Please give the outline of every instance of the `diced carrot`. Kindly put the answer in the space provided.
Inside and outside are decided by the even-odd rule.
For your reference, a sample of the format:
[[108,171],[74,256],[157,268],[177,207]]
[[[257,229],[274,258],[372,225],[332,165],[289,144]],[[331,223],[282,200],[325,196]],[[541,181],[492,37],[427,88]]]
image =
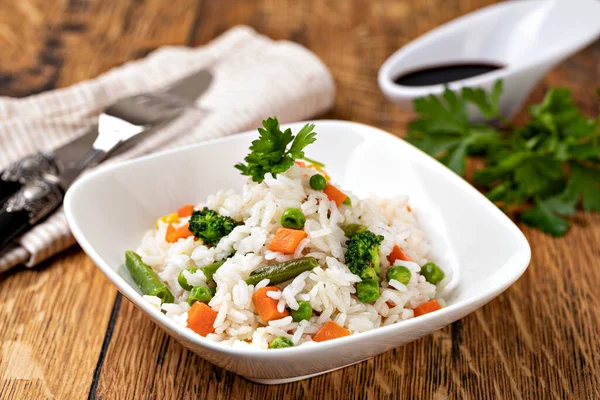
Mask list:
[[286,254],[293,254],[300,241],[307,237],[307,233],[302,230],[291,229],[282,227],[277,230],[275,236],[268,247],[272,251],[280,252]]
[[347,196],[347,195],[334,186],[328,183],[325,189],[324,188],[324,193],[326,194],[330,201],[334,201],[338,207],[346,200]]
[[188,312],[187,325],[195,332],[203,336],[207,335],[214,332],[214,324],[218,313],[211,308],[207,304],[197,301],[196,300]]
[[187,217],[191,216],[194,210],[194,205],[189,204],[180,208],[177,212],[180,218]]
[[398,246],[396,246],[398,245],[394,246],[392,252],[386,257],[392,266],[396,260],[409,261],[413,261],[411,257],[402,249]]
[[329,321],[317,332],[313,338],[313,341],[318,342],[326,341],[328,340],[335,339],[350,335],[350,331],[332,321]]
[[165,235],[165,239],[168,243],[171,235],[174,234],[175,230],[176,230],[172,224],[170,223],[167,227]]
[[278,302],[279,301],[267,296],[267,292],[280,291],[279,287],[270,286],[272,287],[267,286],[259,289],[253,294],[252,299],[255,306],[260,317],[266,322],[283,318],[289,316],[289,312],[285,308],[283,312],[279,312],[277,308]]
[[409,204],[408,206],[407,204],[406,208],[408,212],[412,212],[412,209]]
[[300,167],[305,168],[306,166],[306,164],[304,162],[300,161],[295,161],[295,164],[299,166]]
[[167,230],[165,240],[170,243],[175,243],[181,238],[186,238],[194,234],[189,230],[189,224],[186,224],[176,229],[170,224]]
[[414,309],[414,316],[416,317],[439,310],[441,309],[441,305],[439,303],[436,299],[434,299],[422,304]]

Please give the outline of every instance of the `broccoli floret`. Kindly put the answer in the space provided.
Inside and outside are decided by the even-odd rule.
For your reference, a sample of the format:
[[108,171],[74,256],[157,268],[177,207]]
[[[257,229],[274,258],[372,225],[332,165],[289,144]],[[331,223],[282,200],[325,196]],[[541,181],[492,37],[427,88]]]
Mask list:
[[196,238],[201,239],[206,245],[216,245],[222,237],[226,236],[239,224],[229,217],[220,215],[215,211],[205,207],[199,211],[197,210],[193,211],[189,221],[189,228]]
[[347,247],[346,256],[346,262],[351,272],[363,279],[372,279],[379,280],[379,268],[380,262],[379,251],[379,247],[384,238],[380,235],[376,235],[370,231],[366,230],[365,231],[354,233],[350,235],[349,239],[346,243]]

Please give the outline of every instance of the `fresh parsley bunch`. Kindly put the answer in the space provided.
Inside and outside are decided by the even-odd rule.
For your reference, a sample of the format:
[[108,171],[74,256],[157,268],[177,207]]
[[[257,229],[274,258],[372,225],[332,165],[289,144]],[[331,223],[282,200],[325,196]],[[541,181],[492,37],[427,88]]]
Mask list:
[[263,121],[263,128],[259,128],[259,138],[253,141],[248,155],[244,160],[247,164],[239,163],[234,166],[244,175],[252,177],[252,180],[259,183],[263,181],[266,174],[270,173],[274,176],[285,171],[291,167],[296,159],[301,159],[320,166],[324,166],[323,164],[305,157],[303,148],[316,141],[316,132],[314,132],[315,124],[307,124],[294,136],[289,128],[284,131],[281,130],[277,118],[273,117]]
[[[579,202],[586,211],[600,211],[600,116],[595,119],[587,119],[573,102],[569,90],[560,88],[550,90],[542,102],[529,108],[530,121],[523,126],[514,127],[499,113],[498,104],[503,85],[499,80],[489,94],[480,89],[465,88],[458,94],[446,89],[441,99],[431,96],[415,100],[415,109],[419,117],[409,125],[408,140],[442,162],[460,175],[464,175],[466,157],[470,155],[483,157],[484,166],[473,173],[474,183],[487,193],[488,197],[508,213],[515,213],[524,222],[554,236],[562,236],[568,231],[570,224],[566,216],[573,215]],[[487,120],[503,121],[504,127],[500,128],[490,123],[472,123],[468,121],[466,108],[470,106],[476,106]]]

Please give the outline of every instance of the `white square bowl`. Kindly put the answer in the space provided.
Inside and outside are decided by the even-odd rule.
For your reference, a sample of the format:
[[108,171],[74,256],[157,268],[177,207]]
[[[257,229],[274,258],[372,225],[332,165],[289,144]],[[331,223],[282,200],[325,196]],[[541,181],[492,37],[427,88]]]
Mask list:
[[[499,295],[522,275],[530,262],[530,248],[523,234],[501,211],[470,185],[440,163],[401,139],[373,127],[346,121],[316,121],[317,142],[309,147],[308,156],[325,162],[333,180],[361,197],[374,193],[382,198],[409,193],[411,205],[434,247],[433,257],[443,266],[453,270],[453,280],[444,290],[447,307],[433,313],[367,332],[321,343],[277,350],[266,350],[228,347],[204,338],[178,325],[144,300],[124,266],[124,251],[137,248],[144,233],[159,216],[169,213],[183,204],[196,203],[221,189],[240,190],[245,178],[233,166],[247,155],[249,144],[257,135],[256,131],[239,134],[180,149],[155,154],[94,171],[76,182],[66,194],[64,209],[73,234],[85,252],[122,293],[166,332],[182,344],[210,362],[257,382],[270,384],[289,382],[320,374],[362,361],[426,335],[467,315]],[[303,123],[287,125],[297,132]]]

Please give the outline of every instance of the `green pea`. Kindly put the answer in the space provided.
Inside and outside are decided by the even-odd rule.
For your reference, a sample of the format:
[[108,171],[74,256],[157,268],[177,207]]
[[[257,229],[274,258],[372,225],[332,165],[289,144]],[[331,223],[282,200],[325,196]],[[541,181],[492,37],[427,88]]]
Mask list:
[[285,348],[294,346],[294,344],[291,340],[286,337],[282,336],[278,336],[273,340],[269,346],[270,349]]
[[345,200],[342,203],[343,205],[352,206],[352,204],[351,200],[349,196],[347,196]]
[[286,228],[295,229],[303,229],[306,219],[303,213],[300,209],[296,208],[289,208],[284,211],[281,217],[280,221],[282,226]]
[[316,174],[310,177],[309,183],[311,187],[312,188],[316,190],[323,190],[326,188],[327,182],[325,178],[320,174]]
[[345,235],[349,238],[352,234],[356,233],[360,233],[365,231],[368,229],[367,226],[359,224],[349,224],[347,225],[342,227],[342,229]]
[[184,275],[184,271],[186,271],[192,274],[194,273],[199,269],[195,267],[188,267],[180,272],[177,279],[179,284],[183,289],[188,290],[188,291],[192,289],[192,285],[190,285],[187,281],[186,277]]
[[424,276],[427,281],[435,285],[442,281],[445,277],[445,273],[433,262],[429,262],[421,267],[420,274]]
[[370,303],[376,301],[380,296],[379,287],[379,283],[374,279],[365,279],[357,283],[357,294],[358,300],[364,303]]
[[313,311],[312,307],[308,301],[299,301],[298,304],[299,306],[297,310],[290,310],[290,314],[295,322],[299,322],[303,320],[308,320],[312,317]]
[[386,275],[388,282],[393,279],[405,285],[409,284],[411,277],[411,271],[407,267],[401,266],[396,266],[388,269]]
[[202,286],[192,287],[188,299],[188,304],[191,305],[196,301],[204,303],[208,303],[212,299],[213,295],[208,287]]

